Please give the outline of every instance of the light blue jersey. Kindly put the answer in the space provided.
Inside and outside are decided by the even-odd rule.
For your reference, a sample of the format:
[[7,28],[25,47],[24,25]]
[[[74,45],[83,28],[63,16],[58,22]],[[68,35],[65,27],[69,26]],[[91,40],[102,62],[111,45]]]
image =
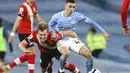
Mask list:
[[[74,12],[68,17],[63,16],[63,11],[60,12],[53,15],[51,20],[49,22],[49,30],[50,32],[54,32],[57,31],[58,32],[66,30],[71,30],[75,31],[76,27],[76,24],[79,22],[84,20],[86,22],[84,23],[90,24],[94,26],[102,32],[105,32],[105,30],[99,26],[96,22],[92,20],[80,13],[76,12]],[[87,73],[92,69],[93,64],[93,60],[91,59],[86,59],[86,63]],[[60,60],[60,68],[62,71],[65,64],[66,60],[64,55],[61,55]],[[65,37],[62,39],[60,40],[66,40],[64,41],[69,40],[71,39],[69,37]],[[72,47],[72,46],[73,45],[69,46]]]
[[49,30],[50,32],[57,31],[57,32],[67,30],[71,30],[75,31],[76,27],[76,24],[81,21],[85,21],[85,23],[90,24],[94,26],[99,30],[102,32],[105,32],[105,30],[101,27],[94,21],[82,14],[77,12],[74,12],[68,17],[63,16],[63,11],[60,12],[53,15],[51,20],[49,22]]

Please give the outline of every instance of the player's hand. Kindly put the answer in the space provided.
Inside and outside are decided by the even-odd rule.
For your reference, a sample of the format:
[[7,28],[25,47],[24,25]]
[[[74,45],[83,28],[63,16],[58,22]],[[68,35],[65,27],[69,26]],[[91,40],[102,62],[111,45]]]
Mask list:
[[10,35],[8,39],[8,43],[11,43],[13,41],[14,37],[15,36]]
[[125,36],[126,34],[128,36],[130,34],[129,29],[130,31],[130,27],[125,27],[127,28],[123,28],[123,32]]
[[55,32],[50,33],[52,34],[52,35],[51,39],[57,41],[58,39],[58,38]]
[[110,35],[106,32],[104,32],[104,36],[107,41],[110,37]]

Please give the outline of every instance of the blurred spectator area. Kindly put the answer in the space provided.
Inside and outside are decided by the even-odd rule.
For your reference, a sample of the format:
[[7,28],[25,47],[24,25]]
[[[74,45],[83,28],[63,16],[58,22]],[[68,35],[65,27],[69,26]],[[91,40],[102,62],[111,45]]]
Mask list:
[[[120,13],[120,11],[123,0],[81,0],[83,1],[94,6],[101,8],[105,10],[115,12]],[[129,11],[129,17],[130,15],[130,9]]]

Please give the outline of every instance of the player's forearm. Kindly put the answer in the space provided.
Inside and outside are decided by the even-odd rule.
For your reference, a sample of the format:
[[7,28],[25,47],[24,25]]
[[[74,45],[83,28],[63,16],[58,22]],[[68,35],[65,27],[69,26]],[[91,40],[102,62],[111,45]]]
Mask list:
[[62,32],[63,36],[63,37],[67,37],[78,38],[77,34],[74,32],[70,30],[66,30],[68,31],[64,31]]
[[12,32],[15,33],[17,28],[18,28],[19,25],[22,18],[23,17],[17,16],[16,21],[13,27]]
[[85,21],[86,23],[91,25],[95,27],[95,28],[99,30],[103,33],[106,31],[99,25],[99,24],[92,20],[87,17],[86,16]]
[[49,28],[49,32],[55,32],[55,31],[52,25],[54,25],[49,23],[48,28]]
[[99,30],[103,33],[106,32],[101,26],[94,21],[93,20],[92,24],[95,28]]
[[46,23],[44,22],[46,21],[42,18],[41,18],[37,13],[34,17],[38,23],[39,24],[42,22]]
[[122,6],[121,10],[121,14],[122,26],[125,27],[127,26],[127,21],[128,9],[130,1],[130,0],[124,0]]
[[19,47],[23,52],[27,50],[26,49],[25,47],[27,44],[25,40],[24,39],[21,43],[20,41]]

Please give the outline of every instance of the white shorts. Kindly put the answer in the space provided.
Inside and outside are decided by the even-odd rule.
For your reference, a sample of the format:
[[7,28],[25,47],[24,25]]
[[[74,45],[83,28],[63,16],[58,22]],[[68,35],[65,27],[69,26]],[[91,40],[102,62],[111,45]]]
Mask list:
[[79,53],[79,51],[81,48],[81,47],[85,45],[84,43],[77,38],[70,38],[66,40],[59,40],[57,43],[57,48],[60,52],[61,47],[66,47],[66,48],[71,50],[77,53]]

